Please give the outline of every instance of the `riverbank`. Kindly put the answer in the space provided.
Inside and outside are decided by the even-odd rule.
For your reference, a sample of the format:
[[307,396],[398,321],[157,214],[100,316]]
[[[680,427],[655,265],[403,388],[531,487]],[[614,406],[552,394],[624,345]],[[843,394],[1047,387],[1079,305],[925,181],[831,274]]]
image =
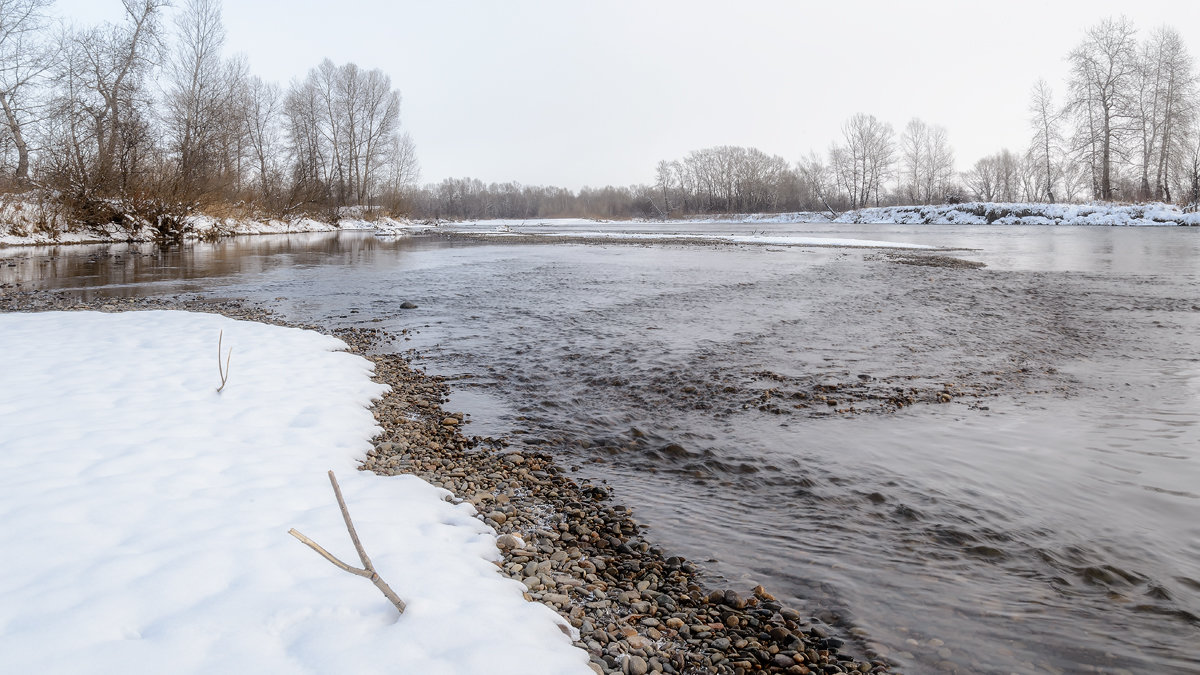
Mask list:
[[[543,606],[524,602],[519,589],[496,578],[494,536],[467,505],[450,503],[448,493],[412,476],[388,479],[355,470],[378,428],[368,408],[386,387],[371,380],[371,362],[345,351],[342,341],[318,333],[202,313],[174,311],[106,312],[7,313],[0,316],[3,434],[0,441],[0,606],[0,651],[12,672],[394,672],[529,672],[529,663],[543,664],[547,672],[587,673],[587,655],[571,645],[564,620]],[[401,613],[366,581],[339,571],[288,535],[291,526],[341,557],[377,570],[405,601]],[[374,567],[356,561],[325,471],[334,470]],[[219,379],[210,348],[220,344],[234,352]]]
[[[635,219],[628,221],[576,218],[484,219],[420,221],[387,217],[368,220],[356,217],[343,218],[334,222],[306,217],[289,219],[219,218],[201,215],[188,217],[185,241],[213,240],[231,236],[346,231],[371,231],[386,235],[401,235],[416,232],[467,228],[500,234],[517,233],[527,228],[562,227],[582,238],[594,234],[583,228],[602,229],[606,223],[617,222],[660,224],[687,222],[719,224],[785,224],[789,223],[1014,225],[1129,226],[1200,226],[1200,213],[1188,213],[1171,204],[1065,204],[973,202],[953,205],[869,207],[836,215],[816,212],[701,214],[665,219]],[[119,225],[85,226],[80,224],[44,223],[35,217],[37,210],[31,207],[23,210],[0,209],[0,247],[156,241],[156,232],[148,226],[132,229]]]
[[841,214],[831,222],[853,224],[940,224],[955,225],[1097,226],[1137,227],[1200,226],[1200,212],[1185,212],[1176,205],[1159,203],[1137,204],[1094,203],[1088,204],[1005,203],[969,202],[960,204],[917,206],[897,206],[866,208]]
[[[400,235],[429,228],[425,223],[387,217],[368,220],[360,218],[343,218],[334,222],[307,217],[288,219],[222,218],[200,215],[186,218],[185,242],[208,241],[234,236],[308,233],[346,231],[371,231],[383,234]],[[64,223],[55,218],[48,222],[37,217],[37,208],[30,207],[23,210],[0,208],[0,248],[8,246],[38,246],[105,243],[141,243],[158,241],[158,234],[148,223],[136,228],[111,223],[102,225],[87,225],[79,223]]]
[[[498,569],[523,584],[526,599],[552,607],[580,631],[576,646],[589,652],[593,671],[607,673],[733,673],[760,670],[791,673],[880,672],[888,669],[883,661],[864,663],[841,653],[842,641],[833,635],[830,627],[782,606],[764,589],[721,590],[704,588],[702,569],[681,558],[672,556],[647,540],[629,510],[613,502],[605,486],[570,479],[550,455],[528,448],[509,453],[502,440],[466,436],[462,429],[470,417],[440,407],[449,389],[445,381],[413,369],[402,356],[377,351],[396,337],[376,330],[358,329],[335,332],[356,352],[375,361],[375,380],[392,388],[372,409],[382,430],[360,468],[387,475],[413,474],[452,492],[457,500],[474,505],[484,523],[495,529],[503,556]],[[241,303],[159,298],[82,303],[64,294],[25,292],[0,296],[0,311],[43,311],[57,309],[97,309],[108,312],[168,308],[215,312],[236,318],[279,323],[270,313]]]

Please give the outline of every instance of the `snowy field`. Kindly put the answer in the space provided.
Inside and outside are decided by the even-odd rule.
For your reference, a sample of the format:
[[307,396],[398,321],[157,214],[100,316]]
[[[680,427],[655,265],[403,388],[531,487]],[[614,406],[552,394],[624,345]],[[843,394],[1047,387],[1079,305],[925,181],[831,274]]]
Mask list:
[[[370,380],[371,362],[343,351],[340,340],[315,333],[194,313],[157,311],[116,314],[88,313],[0,314],[0,637],[1,671],[16,673],[221,673],[589,673],[588,657],[559,630],[563,620],[545,605],[523,601],[521,584],[497,574],[495,533],[473,517],[473,507],[442,500],[449,493],[413,477],[380,477],[355,470],[377,428],[367,406],[384,388]],[[326,476],[328,468],[336,472],[363,542],[381,575],[408,604],[402,616],[367,579],[340,571],[287,533],[293,526],[347,562],[358,563]],[[218,394],[217,339],[222,329],[224,347],[233,349],[227,387]]]

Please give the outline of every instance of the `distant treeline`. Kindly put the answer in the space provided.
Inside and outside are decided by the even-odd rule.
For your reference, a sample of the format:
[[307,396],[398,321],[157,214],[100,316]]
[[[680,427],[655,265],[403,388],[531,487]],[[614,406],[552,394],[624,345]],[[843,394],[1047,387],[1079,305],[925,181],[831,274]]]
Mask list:
[[1066,97],[1058,102],[1044,80],[1032,88],[1028,111],[1029,143],[1024,149],[1002,149],[959,172],[947,128],[912,118],[898,135],[892,125],[867,114],[856,114],[843,124],[841,138],[824,153],[811,152],[795,163],[753,148],[721,146],[689,153],[686,157],[658,163],[655,184],[570,191],[556,188],[484,183],[468,179],[452,179],[416,190],[412,206],[415,214],[456,218],[581,216],[586,217],[673,217],[688,214],[814,210],[840,211],[870,206],[954,203],[971,200],[1016,202],[1167,201],[1195,209],[1200,202],[1200,97],[1195,62],[1175,28],[1160,27],[1139,40],[1135,27],[1124,19],[1107,19],[1092,27],[1068,56],[1072,68]]
[[818,210],[837,212],[874,205],[932,204],[965,201],[1171,201],[1194,207],[1200,200],[1200,97],[1195,64],[1177,30],[1164,26],[1141,38],[1126,19],[1108,19],[1091,28],[1068,56],[1072,69],[1066,96],[1058,101],[1044,81],[1033,88],[1029,109],[1029,142],[1026,148],[1002,149],[960,172],[946,127],[912,118],[901,131],[869,114],[856,114],[844,123],[840,139],[825,151],[793,161],[755,148],[716,146],[658,163],[653,184],[569,189],[453,178],[419,188],[415,144],[400,128],[400,95],[385,72],[325,60],[285,88],[253,76],[244,59],[223,57],[224,32],[218,0],[186,0],[168,16],[167,0],[122,0],[122,19],[92,27],[61,27],[48,13],[53,0],[0,0],[0,189],[35,198],[46,220],[94,223],[151,223],[166,239],[178,236],[188,213],[274,217],[315,216],[335,220],[346,211],[427,218],[677,217],[689,214]]

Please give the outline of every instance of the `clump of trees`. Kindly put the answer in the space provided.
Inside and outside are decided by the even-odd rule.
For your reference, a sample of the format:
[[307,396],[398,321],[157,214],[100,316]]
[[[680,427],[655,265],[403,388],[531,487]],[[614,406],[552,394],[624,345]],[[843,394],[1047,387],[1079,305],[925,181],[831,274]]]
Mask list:
[[419,172],[413,142],[400,128],[400,95],[384,72],[326,60],[285,89],[252,75],[245,59],[224,55],[225,36],[219,0],[187,0],[169,17],[167,0],[122,0],[120,20],[90,27],[60,26],[48,13],[53,0],[0,0],[0,171],[6,188],[51,192],[70,216],[85,223],[152,224],[167,238],[181,235],[185,216],[198,209],[213,212],[239,210],[247,215],[278,216],[349,209],[401,211]]
[[665,216],[674,213],[743,212],[761,212],[778,210],[794,201],[796,188],[795,177],[787,160],[777,155],[770,155],[758,149],[729,146],[719,146],[692,152],[680,160],[660,162],[657,167],[653,202],[655,209]]
[[577,191],[551,186],[529,186],[514,182],[488,184],[474,178],[448,178],[439,183],[413,190],[408,197],[409,214],[419,218],[456,220],[501,218],[514,219],[570,217],[609,218],[652,217],[655,212],[646,186],[590,188],[585,187]]

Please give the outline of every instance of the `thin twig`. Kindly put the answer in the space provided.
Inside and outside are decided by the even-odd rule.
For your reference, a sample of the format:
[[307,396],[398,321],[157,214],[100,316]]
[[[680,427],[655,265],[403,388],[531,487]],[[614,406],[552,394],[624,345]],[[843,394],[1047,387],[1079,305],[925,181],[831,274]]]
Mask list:
[[350,516],[338,483],[332,469],[327,472],[343,517],[344,522],[361,561],[364,569],[373,570],[372,564],[363,547]]
[[222,370],[221,358],[223,331],[222,329],[219,333],[218,352],[218,365],[221,382],[221,386],[216,390],[219,394],[223,389],[227,380],[229,372],[229,364],[232,352],[232,346],[230,349],[226,357],[224,367]]
[[328,474],[346,526],[358,554],[363,564],[363,568],[356,568],[340,560],[318,544],[293,528],[289,530],[290,534],[311,548],[334,565],[347,572],[370,579],[374,584],[402,615],[405,610],[405,604],[384,580],[379,576],[364,549],[357,534],[333,471],[329,471]]
[[367,574],[364,570],[353,567],[342,561],[315,542],[292,527],[288,533],[300,540],[336,566],[345,571],[362,576]]

